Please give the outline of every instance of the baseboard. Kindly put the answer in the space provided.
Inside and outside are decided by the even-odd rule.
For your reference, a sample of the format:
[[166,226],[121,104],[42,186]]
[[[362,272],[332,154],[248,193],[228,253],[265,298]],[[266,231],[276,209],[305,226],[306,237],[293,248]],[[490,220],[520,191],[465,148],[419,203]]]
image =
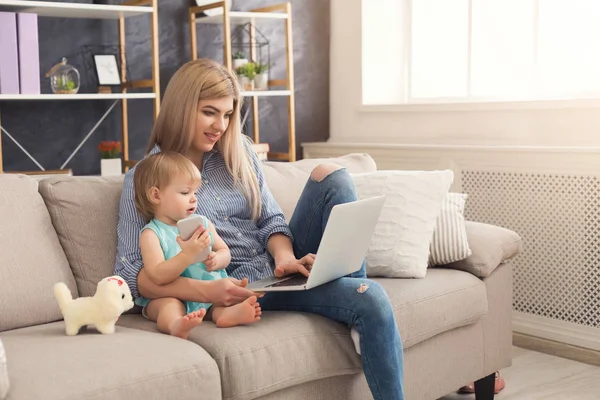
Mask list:
[[596,366],[600,366],[600,352],[563,343],[523,334],[519,333],[513,333],[513,345],[522,348],[563,358]]
[[562,344],[583,349],[591,350],[596,352],[600,352],[600,329],[537,316],[519,312],[513,312],[513,332]]

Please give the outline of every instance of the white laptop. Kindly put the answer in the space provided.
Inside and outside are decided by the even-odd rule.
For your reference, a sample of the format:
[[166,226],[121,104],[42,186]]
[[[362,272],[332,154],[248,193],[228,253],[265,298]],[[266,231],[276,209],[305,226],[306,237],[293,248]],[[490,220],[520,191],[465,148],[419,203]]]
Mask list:
[[315,260],[308,278],[299,274],[290,275],[283,278],[271,277],[248,284],[248,289],[259,292],[276,291],[290,291],[307,290],[318,286],[357,271],[361,268],[373,234],[384,204],[385,195],[337,205],[333,207],[315,257]]

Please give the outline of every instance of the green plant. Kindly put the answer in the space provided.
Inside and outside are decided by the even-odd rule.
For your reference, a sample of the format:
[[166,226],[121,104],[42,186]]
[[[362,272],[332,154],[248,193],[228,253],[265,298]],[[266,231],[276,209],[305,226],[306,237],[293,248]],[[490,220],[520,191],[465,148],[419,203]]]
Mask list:
[[57,88],[63,90],[71,90],[75,88],[75,83],[70,76],[58,76],[57,79]]
[[269,68],[268,64],[257,64],[255,69],[256,73],[257,74],[261,74],[265,73],[268,69]]
[[256,75],[256,63],[252,62],[250,62],[236,69],[236,73],[240,76],[244,76],[250,79],[253,79]]
[[238,51],[233,54],[233,59],[246,59],[246,56],[244,52]]

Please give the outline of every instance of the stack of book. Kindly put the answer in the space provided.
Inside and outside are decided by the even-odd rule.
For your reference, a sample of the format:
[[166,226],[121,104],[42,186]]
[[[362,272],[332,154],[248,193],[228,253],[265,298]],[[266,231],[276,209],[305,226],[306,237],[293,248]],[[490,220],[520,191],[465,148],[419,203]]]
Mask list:
[[39,54],[38,23],[37,14],[29,13],[0,12],[0,94],[40,94],[40,77]]

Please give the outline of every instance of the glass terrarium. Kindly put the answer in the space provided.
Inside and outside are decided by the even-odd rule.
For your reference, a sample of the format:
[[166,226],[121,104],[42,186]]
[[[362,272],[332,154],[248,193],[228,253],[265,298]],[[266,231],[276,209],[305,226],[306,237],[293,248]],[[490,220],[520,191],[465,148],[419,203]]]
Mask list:
[[78,70],[74,67],[68,64],[66,58],[62,58],[61,62],[53,66],[51,70],[45,76],[50,78],[50,82],[53,93],[58,94],[75,94],[78,92],[80,85],[80,75]]

